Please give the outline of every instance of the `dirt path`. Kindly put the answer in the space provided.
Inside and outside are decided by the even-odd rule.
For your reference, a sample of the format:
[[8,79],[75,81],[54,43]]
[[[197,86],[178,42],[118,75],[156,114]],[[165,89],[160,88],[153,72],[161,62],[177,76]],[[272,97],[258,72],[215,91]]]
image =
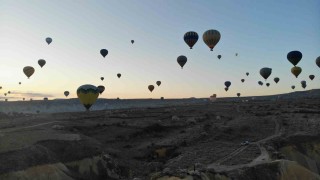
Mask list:
[[228,155],[207,166],[208,169],[214,169],[216,173],[217,172],[229,171],[245,167],[249,167],[253,166],[267,162],[269,162],[271,159],[268,152],[264,146],[262,145],[266,142],[274,138],[281,136],[282,132],[282,129],[278,120],[276,118],[275,123],[275,131],[273,135],[267,137],[251,144],[255,144],[259,147],[261,154],[256,158],[249,163],[245,164],[232,165],[232,166],[221,165],[221,163],[233,157],[234,157],[246,149],[249,146],[243,146],[237,149]]

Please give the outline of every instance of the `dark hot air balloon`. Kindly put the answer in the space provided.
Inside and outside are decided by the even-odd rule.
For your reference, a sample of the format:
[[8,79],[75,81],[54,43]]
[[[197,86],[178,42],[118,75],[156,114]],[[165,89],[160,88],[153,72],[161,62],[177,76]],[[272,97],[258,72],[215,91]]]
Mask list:
[[187,57],[182,55],[178,57],[177,60],[178,64],[181,66],[181,70],[182,69],[184,65],[185,65],[187,61]]
[[39,64],[41,68],[46,64],[46,61],[43,59],[39,59],[38,61],[38,65]]
[[101,49],[100,52],[101,55],[105,58],[108,53],[108,50],[106,49]]
[[287,54],[287,59],[295,66],[297,65],[302,58],[302,53],[299,51],[292,51]]
[[275,77],[274,80],[277,84],[278,83],[280,79],[277,77]]
[[265,67],[260,70],[260,74],[266,81],[267,79],[271,74],[272,72],[272,69],[267,67]]
[[23,68],[23,71],[25,75],[29,78],[34,74],[35,70],[34,68],[30,66],[27,66]]
[[153,85],[149,85],[148,88],[151,93],[154,89],[154,86]]
[[120,72],[119,74],[118,72],[117,77],[120,78],[121,76]]
[[222,56],[220,55],[216,56],[219,58],[217,59],[221,59]]
[[105,88],[103,85],[100,85],[96,88],[98,88],[100,94],[102,94],[104,92]]
[[48,45],[52,42],[52,38],[48,37],[47,36],[46,41]]
[[161,85],[161,81],[157,81],[156,83],[159,87]]
[[225,81],[224,85],[228,88],[231,86],[231,82],[229,81]]
[[198,40],[199,37],[197,33],[193,31],[188,31],[190,32],[185,33],[184,38],[185,43],[190,47],[191,50],[192,48]]
[[309,75],[310,80],[312,80],[316,77],[314,75]]

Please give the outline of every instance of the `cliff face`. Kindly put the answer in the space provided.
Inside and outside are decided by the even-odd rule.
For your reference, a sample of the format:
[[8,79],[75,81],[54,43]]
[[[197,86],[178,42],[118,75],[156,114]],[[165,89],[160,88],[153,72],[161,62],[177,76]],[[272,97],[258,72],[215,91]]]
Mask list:
[[320,170],[320,144],[319,140],[315,139],[313,138],[315,137],[310,137],[304,136],[306,137],[297,137],[296,139],[288,140],[290,141],[278,150],[283,154],[286,159],[290,160],[295,161],[306,168],[315,173],[319,174]]
[[[156,178],[156,180],[229,180],[233,179],[242,180],[320,180],[320,176],[314,173],[297,163],[292,161],[284,160],[278,160],[271,162],[262,164],[250,167],[243,168],[235,172],[231,172],[226,175],[217,174],[208,172],[203,172],[193,173],[193,175],[177,176],[163,176],[159,178]],[[192,174],[191,172],[186,174]]]

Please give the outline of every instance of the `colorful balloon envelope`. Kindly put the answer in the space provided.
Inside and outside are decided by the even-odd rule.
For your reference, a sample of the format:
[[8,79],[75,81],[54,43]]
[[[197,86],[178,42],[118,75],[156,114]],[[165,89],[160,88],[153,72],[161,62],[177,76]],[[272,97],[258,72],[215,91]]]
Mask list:
[[191,50],[192,48],[196,43],[197,42],[199,37],[197,33],[193,31],[188,31],[190,32],[185,33],[184,38],[185,43],[190,47]]
[[212,29],[205,31],[203,35],[203,40],[208,47],[209,47],[212,52],[213,50],[213,49],[217,44],[220,41],[221,35],[219,31]]
[[30,66],[27,66],[23,68],[24,75],[25,74],[28,78],[28,79],[34,74],[35,70],[34,68]]
[[87,110],[88,112],[90,108],[94,103],[95,103],[99,95],[99,90],[96,86],[88,84],[80,86],[77,90],[77,95],[80,101]]
[[293,75],[297,78],[298,78],[298,77],[302,71],[303,70],[299,67],[297,66],[293,66],[295,67],[291,68],[291,71]]

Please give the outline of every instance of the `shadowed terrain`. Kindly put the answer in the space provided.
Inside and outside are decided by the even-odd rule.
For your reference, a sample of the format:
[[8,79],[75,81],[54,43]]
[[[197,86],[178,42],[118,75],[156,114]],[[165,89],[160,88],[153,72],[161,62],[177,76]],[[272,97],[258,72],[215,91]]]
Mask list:
[[0,179],[131,179],[135,178],[146,179],[269,179],[320,179],[319,173],[320,167],[320,144],[318,132],[320,125],[320,99],[313,95],[309,97],[310,92],[306,91],[303,98],[278,98],[274,99],[262,98],[247,98],[221,99],[212,103],[201,100],[185,105],[170,105],[149,108],[145,107],[121,109],[114,109],[85,112],[47,113],[33,114],[19,113],[1,114],[0,127],[0,162],[6,162],[0,164]]

